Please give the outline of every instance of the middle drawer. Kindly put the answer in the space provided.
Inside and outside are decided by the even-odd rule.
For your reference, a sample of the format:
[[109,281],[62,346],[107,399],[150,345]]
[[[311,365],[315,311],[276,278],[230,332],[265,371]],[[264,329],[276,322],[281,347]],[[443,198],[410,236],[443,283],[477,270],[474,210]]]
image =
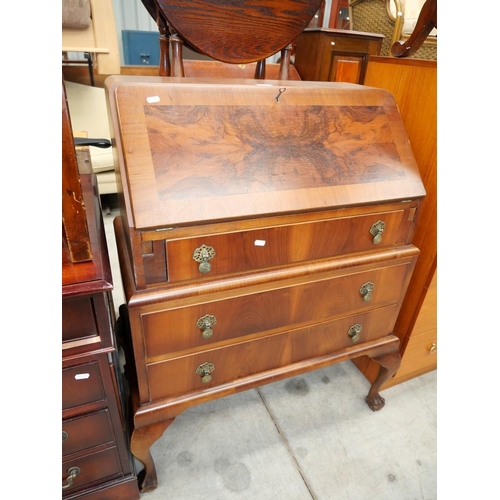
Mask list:
[[406,278],[412,267],[412,262],[388,263],[382,267],[300,284],[287,286],[252,294],[247,294],[216,301],[207,296],[205,301],[189,306],[141,314],[147,363],[175,357],[181,351],[208,348],[215,343],[226,343],[232,339],[247,336],[258,336],[271,331],[278,332],[296,326],[317,323],[345,315],[364,311],[397,303],[403,292],[406,285]]

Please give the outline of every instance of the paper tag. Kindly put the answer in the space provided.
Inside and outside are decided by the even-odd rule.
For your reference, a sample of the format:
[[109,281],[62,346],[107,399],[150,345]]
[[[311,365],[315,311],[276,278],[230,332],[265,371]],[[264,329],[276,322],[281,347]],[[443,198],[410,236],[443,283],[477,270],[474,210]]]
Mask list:
[[90,374],[88,373],[80,373],[82,374],[77,374],[75,375],[75,379],[78,380],[88,379],[90,376]]
[[261,247],[265,246],[266,242],[265,240],[255,240],[254,243],[255,246],[259,246]]
[[148,103],[155,103],[160,102],[160,100],[159,96],[150,96],[152,97],[147,97],[146,99]]

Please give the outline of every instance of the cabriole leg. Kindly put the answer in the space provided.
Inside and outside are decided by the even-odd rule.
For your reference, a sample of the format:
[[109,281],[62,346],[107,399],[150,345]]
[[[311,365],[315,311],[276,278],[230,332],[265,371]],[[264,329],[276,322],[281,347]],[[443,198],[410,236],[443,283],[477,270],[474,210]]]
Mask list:
[[170,419],[146,426],[134,429],[131,438],[131,453],[144,465],[143,477],[139,481],[140,491],[143,493],[152,491],[156,489],[158,484],[156,471],[153,459],[150,452],[150,448],[156,440],[160,438],[166,429],[176,418]]
[[397,370],[401,363],[401,357],[399,352],[393,352],[370,358],[381,365],[379,372],[370,389],[365,401],[372,411],[377,411],[383,408],[385,404],[385,400],[379,393],[380,388],[386,380],[387,381]]

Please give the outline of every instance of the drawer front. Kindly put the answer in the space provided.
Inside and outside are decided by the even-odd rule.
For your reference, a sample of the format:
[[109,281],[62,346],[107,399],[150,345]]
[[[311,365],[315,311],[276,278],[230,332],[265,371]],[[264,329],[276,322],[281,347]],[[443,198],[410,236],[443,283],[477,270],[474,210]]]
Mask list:
[[[170,282],[193,279],[203,276],[211,276],[242,272],[324,258],[356,252],[374,250],[399,244],[406,244],[414,222],[409,217],[407,209],[394,211],[321,221],[208,236],[167,241],[167,256],[168,278]],[[381,220],[385,225],[379,244],[374,242],[374,237],[370,232],[372,226]],[[209,256],[203,255],[203,249],[208,248]],[[212,257],[207,261],[203,259],[207,257]],[[192,257],[197,254],[196,259]]]
[[63,343],[78,340],[87,339],[91,339],[95,337],[101,337],[101,341],[109,345],[111,341],[111,322],[109,314],[109,307],[106,293],[97,293],[79,297],[75,297],[63,300],[62,305],[62,339]]
[[63,457],[70,454],[87,450],[97,446],[114,443],[114,437],[109,412],[107,409],[98,412],[75,418],[64,420],[62,424],[62,453]]
[[87,455],[78,459],[62,461],[62,490],[63,494],[75,491],[91,484],[96,484],[113,477],[116,477],[122,474],[117,448],[113,447],[105,450]]
[[437,330],[430,330],[427,333],[411,337],[407,345],[402,358],[402,362],[400,367],[396,374],[397,378],[406,376],[414,372],[421,372],[430,371],[437,368]]
[[[340,319],[240,343],[232,346],[213,349],[204,352],[152,364],[147,366],[151,400],[155,400],[179,395],[228,382],[316,357],[333,353],[350,346],[383,337],[391,333],[397,314],[397,304],[369,312],[345,317]],[[203,382],[203,363],[212,363],[215,369],[209,374],[211,379]],[[359,324],[362,329],[357,328],[358,336],[353,336],[355,331],[349,330]]]
[[[402,295],[411,263],[404,262],[361,272],[357,272],[309,283],[285,287],[259,293],[238,296],[224,300],[210,301],[210,297],[206,297],[207,302],[185,307],[142,315],[142,320],[146,357],[150,361],[156,361],[158,357],[168,356],[175,352],[193,348],[209,348],[211,344],[247,335],[258,334],[272,330],[287,329],[294,325],[318,323],[344,315],[397,303]],[[370,300],[366,300],[360,290],[374,284]]]
[[62,370],[62,409],[64,410],[86,404],[104,400],[105,396],[99,369],[97,361],[70,367]]

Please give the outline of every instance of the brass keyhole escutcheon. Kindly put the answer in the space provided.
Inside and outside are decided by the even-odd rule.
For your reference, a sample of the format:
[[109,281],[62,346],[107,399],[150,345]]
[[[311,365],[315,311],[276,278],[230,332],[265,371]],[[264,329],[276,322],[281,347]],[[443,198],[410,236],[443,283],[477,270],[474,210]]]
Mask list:
[[379,220],[371,226],[370,231],[370,233],[373,237],[373,241],[372,239],[373,244],[379,244],[382,240],[382,234],[385,230],[386,229],[386,225],[384,221]]
[[198,269],[202,273],[209,273],[211,269],[211,265],[208,261],[215,257],[216,253],[213,247],[209,246],[203,244],[199,247],[194,250],[192,258],[199,263]]
[[69,474],[68,475],[66,479],[66,484],[62,484],[62,489],[66,489],[72,486],[73,485],[73,481],[76,477],[81,471],[79,467],[74,466],[74,467],[69,468],[67,472]]
[[363,284],[359,290],[359,292],[363,298],[363,299],[366,303],[372,299],[372,293],[374,289],[374,283],[372,282],[367,282]]
[[202,332],[201,334],[203,338],[207,339],[213,336],[213,327],[217,322],[216,316],[210,315],[206,315],[201,317],[197,320],[196,325]]
[[348,334],[352,341],[353,342],[357,342],[359,339],[360,334],[362,330],[362,325],[360,324],[355,324],[348,330]]
[[209,362],[204,362],[198,366],[195,373],[201,376],[202,383],[208,383],[212,380],[212,376],[210,375],[215,369],[215,367],[213,363]]

